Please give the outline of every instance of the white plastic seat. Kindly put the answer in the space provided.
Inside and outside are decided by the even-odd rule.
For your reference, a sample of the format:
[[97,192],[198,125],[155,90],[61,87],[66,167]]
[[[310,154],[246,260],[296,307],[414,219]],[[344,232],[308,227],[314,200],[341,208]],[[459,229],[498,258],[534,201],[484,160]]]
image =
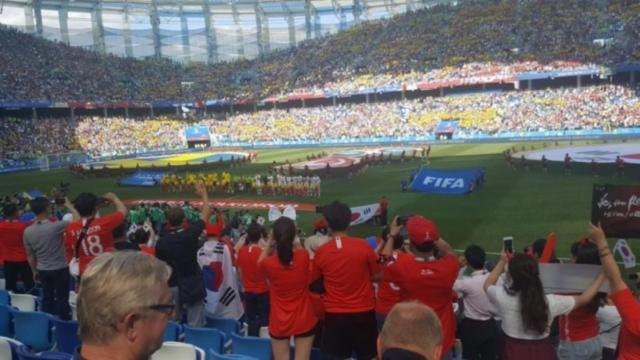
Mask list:
[[262,326],[259,330],[259,337],[261,338],[265,338],[270,339],[269,329],[268,326]]
[[6,280],[3,278],[1,278],[0,281],[0,289],[2,290],[6,290]]
[[77,294],[75,291],[71,290],[69,293],[69,298],[68,302],[72,312],[72,320],[76,320],[77,322]]
[[18,308],[21,311],[31,312],[36,311],[36,297],[32,295],[26,294],[20,294],[10,293],[11,301],[11,306]]
[[13,360],[11,348],[11,344],[13,344],[18,347],[25,346],[20,342],[11,338],[5,337],[0,337],[0,359]]
[[191,344],[170,341],[168,342],[164,342],[161,348],[156,351],[151,357],[151,360],[174,360],[178,359],[183,360],[205,360],[205,354],[204,350]]

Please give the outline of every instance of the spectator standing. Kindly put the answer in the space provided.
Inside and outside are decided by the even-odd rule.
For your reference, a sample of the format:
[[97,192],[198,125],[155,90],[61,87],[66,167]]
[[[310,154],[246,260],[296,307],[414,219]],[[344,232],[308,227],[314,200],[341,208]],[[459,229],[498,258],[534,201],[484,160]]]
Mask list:
[[17,204],[13,203],[8,203],[3,210],[5,220],[0,223],[0,244],[3,248],[4,258],[4,270],[6,282],[6,288],[8,291],[17,292],[17,283],[20,279],[23,284],[23,291],[28,292],[34,288],[34,275],[28,262],[23,240],[25,230],[29,224],[19,220],[21,212]]
[[[55,315],[64,320],[70,320],[70,307],[68,302],[70,275],[64,248],[64,234],[66,227],[71,223],[67,221],[51,222],[51,217],[49,200],[43,197],[39,197],[31,201],[31,209],[36,215],[36,221],[24,231],[24,244],[32,271],[40,282],[43,290],[42,311]],[[67,198],[64,205],[73,215],[73,221],[81,218]]]
[[[390,261],[388,257],[391,252],[389,242],[382,253],[387,257],[383,277],[397,285],[400,289],[402,301],[418,300],[433,309],[441,321],[443,334],[442,351],[444,359],[451,358],[455,339],[456,326],[452,303],[453,299],[453,286],[460,269],[460,265],[453,250],[440,236],[435,224],[421,216],[410,216],[405,223],[410,242],[410,249],[411,255],[399,256],[397,260]],[[390,225],[390,237],[399,234],[402,226],[396,217]]]
[[610,297],[617,309],[622,319],[618,344],[618,360],[636,360],[640,359],[640,304],[634,297],[631,291],[622,278],[619,268],[609,248],[605,234],[600,226],[590,225],[589,231],[590,239],[596,244],[602,264],[605,273],[610,285]]
[[388,202],[387,197],[383,195],[380,199],[379,203],[380,209],[380,221],[382,226],[386,226],[388,221]]
[[377,345],[380,360],[440,360],[442,352],[442,332],[439,319],[435,312],[427,306],[418,302],[403,302],[395,305],[390,312],[378,338]]
[[485,293],[483,286],[489,274],[485,267],[486,255],[484,249],[476,245],[470,245],[464,251],[464,261],[472,270],[471,275],[459,279],[455,281],[453,288],[463,301],[463,313],[464,317],[460,324],[458,331],[463,347],[463,358],[470,360],[485,360],[497,358],[498,344],[498,329],[494,316],[497,311]]
[[[95,194],[86,192],[78,195],[74,202],[74,207],[78,212],[82,219],[69,224],[65,232],[65,245],[72,248],[78,259],[78,275],[81,276],[90,261],[97,256],[105,252],[114,251],[114,247],[113,230],[123,222],[127,214],[127,208],[117,196],[113,193],[106,193],[101,200]],[[114,204],[117,210],[113,213],[105,216],[97,217],[99,208],[108,203]],[[70,270],[75,273],[75,268]]]
[[[600,359],[602,355],[602,343],[599,336],[599,325],[596,315],[599,309],[604,303],[606,299],[606,293],[598,293],[589,303],[582,307],[574,310],[568,314],[559,316],[560,341],[557,350],[559,359],[563,360],[584,359]],[[590,243],[586,240],[574,243],[571,247],[571,251],[574,263],[579,264],[583,264],[600,265],[600,261],[597,248],[595,244]]]
[[83,275],[77,300],[78,310],[79,337],[82,344],[74,356],[74,360],[102,360],[106,359],[133,360],[147,359],[162,345],[164,331],[175,307],[171,300],[171,293],[166,285],[171,271],[165,264],[153,257],[136,251],[103,253],[91,262]]
[[[188,326],[199,327],[205,324],[204,310],[204,299],[206,295],[202,273],[197,261],[197,255],[200,244],[199,240],[205,228],[205,220],[209,218],[209,207],[204,205],[200,220],[189,223],[185,222],[185,213],[182,207],[178,205],[168,208],[166,216],[169,228],[162,232],[156,246],[156,257],[170,266],[172,270],[171,276],[168,281],[173,300],[176,305],[175,320],[181,322],[183,312],[186,312]],[[199,183],[196,186],[196,193],[201,197],[203,204],[208,204],[208,195],[203,184]]]
[[330,239],[316,251],[312,268],[312,282],[322,277],[326,293],[323,300],[325,311],[322,345],[322,351],[336,358],[349,358],[355,350],[357,359],[373,359],[376,355],[376,339],[378,334],[374,309],[375,299],[372,281],[379,272],[376,255],[364,239],[347,236],[347,230],[351,221],[351,210],[346,204],[335,201],[323,209],[323,216],[327,221],[330,231]]
[[296,227],[292,219],[282,216],[274,222],[271,238],[266,248],[261,252],[258,263],[269,282],[270,299],[269,328],[275,360],[289,360],[290,337],[294,337],[295,345],[295,359],[309,359],[314,338],[315,328],[318,321],[314,312],[309,288],[310,278],[310,260],[307,251],[295,245]]
[[615,360],[621,324],[622,320],[620,314],[609,297],[606,304],[598,310],[597,317],[599,324],[599,335],[603,346],[602,351],[602,360]]
[[264,250],[258,244],[262,237],[263,230],[261,226],[254,222],[248,228],[245,243],[238,252],[236,264],[242,280],[245,296],[245,311],[247,319],[249,336],[258,336],[260,327],[268,325],[269,313],[269,288],[265,276],[259,268],[257,261]]
[[616,175],[622,177],[624,177],[624,173],[625,163],[624,159],[621,158],[623,157],[617,156],[615,161],[616,169]]
[[[244,313],[242,302],[240,296],[238,279],[234,265],[233,245],[221,235],[220,231],[221,227],[209,225],[205,225],[207,240],[197,252],[197,260],[199,265],[203,272],[206,291],[206,303],[205,310],[207,315],[216,318],[225,318],[229,319],[240,320]],[[218,224],[222,221],[222,217],[218,217]]]
[[501,325],[503,333],[502,349],[500,358],[506,360],[516,359],[521,360],[548,359],[552,360],[558,358],[549,336],[551,323],[556,316],[566,314],[577,308],[585,305],[591,301],[603,283],[604,278],[601,274],[592,285],[581,294],[577,296],[568,296],[545,294],[539,276],[538,264],[536,260],[525,254],[515,254],[509,263],[506,281],[501,286],[495,284],[507,265],[507,254],[503,253],[500,261],[496,265],[485,282],[484,288],[493,304],[495,305],[502,320]]
[[[378,290],[376,293],[376,318],[379,331],[382,327],[386,317],[396,303],[400,302],[401,300],[400,288],[389,280],[388,277],[383,277],[378,284]],[[399,234],[392,238],[388,235],[390,231],[388,227],[385,227],[382,232],[382,240],[378,247],[377,252],[381,253],[387,241],[393,241],[393,248],[391,257],[395,260],[402,254],[405,254],[404,247],[404,238]]]

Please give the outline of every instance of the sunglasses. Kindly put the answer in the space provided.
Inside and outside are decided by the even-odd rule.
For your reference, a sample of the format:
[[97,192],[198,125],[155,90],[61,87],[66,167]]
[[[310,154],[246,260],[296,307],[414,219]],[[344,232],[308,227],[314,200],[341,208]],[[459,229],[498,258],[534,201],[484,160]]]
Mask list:
[[175,312],[176,305],[174,304],[155,304],[157,305],[152,305],[145,307],[147,308],[156,311],[161,312],[165,314],[170,315]]

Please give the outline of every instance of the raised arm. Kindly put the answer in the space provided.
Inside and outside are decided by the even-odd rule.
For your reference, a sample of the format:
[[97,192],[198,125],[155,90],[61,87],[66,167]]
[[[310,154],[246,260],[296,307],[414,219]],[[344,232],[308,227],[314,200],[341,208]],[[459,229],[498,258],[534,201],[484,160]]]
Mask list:
[[448,255],[456,255],[454,250],[453,249],[444,239],[440,238],[435,244],[438,250],[441,257]]
[[72,221],[76,221],[80,219],[80,216],[78,212],[72,204],[69,199],[65,197],[65,207],[71,212],[72,216]]
[[590,224],[589,227],[588,232],[590,240],[597,245],[603,269],[605,274],[609,281],[612,293],[626,289],[627,286],[622,277],[618,266],[612,253],[609,248],[605,234],[600,224],[596,225]]
[[575,304],[575,308],[577,308],[585,305],[592,301],[592,300],[605,281],[605,275],[602,273],[598,275],[598,276],[589,288],[588,288],[581,294],[577,296],[574,296]]
[[103,197],[111,201],[116,208],[116,212],[117,211],[121,213],[125,216],[126,216],[128,212],[127,208],[124,204],[118,197],[117,195],[111,192],[107,193],[103,196]]
[[380,256],[391,256],[393,253],[393,242],[394,244],[393,238],[399,234],[402,226],[397,225],[397,217],[396,215],[389,225],[389,233],[386,239],[383,238],[384,244],[380,252]]
[[203,182],[198,182],[195,186],[195,190],[196,194],[200,196],[202,201],[201,220],[206,224],[208,224],[211,215],[211,211],[209,206],[209,202],[207,190]]
[[506,253],[503,252],[501,255],[500,261],[496,264],[492,271],[486,279],[483,287],[485,291],[491,286],[495,285],[500,275],[503,273],[507,263],[508,258]]

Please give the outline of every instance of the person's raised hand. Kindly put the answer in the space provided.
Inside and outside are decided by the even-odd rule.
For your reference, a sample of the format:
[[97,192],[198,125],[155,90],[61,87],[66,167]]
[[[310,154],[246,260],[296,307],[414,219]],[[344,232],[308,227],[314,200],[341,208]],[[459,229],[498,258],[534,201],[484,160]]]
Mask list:
[[394,237],[400,234],[400,231],[402,226],[398,225],[397,220],[398,220],[398,216],[395,216],[389,225],[389,235]]
[[590,223],[587,232],[590,241],[597,245],[599,249],[603,248],[608,246],[605,234],[599,222],[597,225]]

